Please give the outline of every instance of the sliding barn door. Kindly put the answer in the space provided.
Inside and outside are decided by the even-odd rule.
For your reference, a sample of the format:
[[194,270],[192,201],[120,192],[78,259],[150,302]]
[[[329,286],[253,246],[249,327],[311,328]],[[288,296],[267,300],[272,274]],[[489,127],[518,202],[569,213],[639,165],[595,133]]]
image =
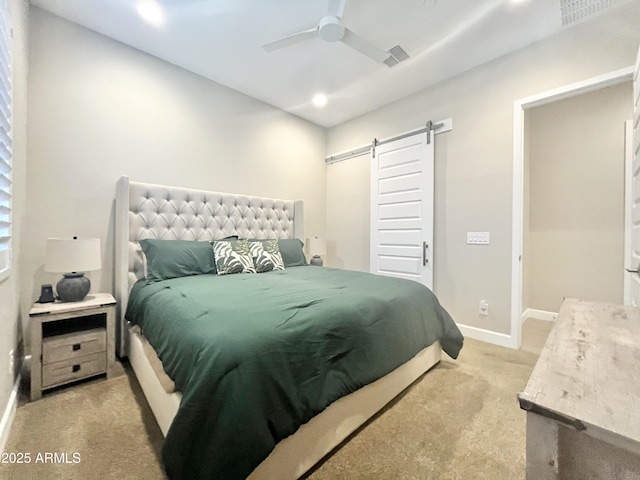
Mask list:
[[434,155],[434,136],[432,131],[429,137],[426,133],[413,135],[405,138],[377,146],[372,159],[371,178],[371,224],[370,271],[374,273],[411,279],[420,282],[432,289],[433,283]]
[[[632,239],[631,265],[627,265],[627,268],[636,269],[640,269],[640,78],[639,74],[640,68],[640,49],[639,51],[635,66],[635,70],[633,84],[633,103],[634,101],[632,158],[633,158],[631,194],[632,210],[632,231],[631,235]],[[630,295],[631,305],[640,306],[640,272],[626,274],[631,275],[630,282]]]

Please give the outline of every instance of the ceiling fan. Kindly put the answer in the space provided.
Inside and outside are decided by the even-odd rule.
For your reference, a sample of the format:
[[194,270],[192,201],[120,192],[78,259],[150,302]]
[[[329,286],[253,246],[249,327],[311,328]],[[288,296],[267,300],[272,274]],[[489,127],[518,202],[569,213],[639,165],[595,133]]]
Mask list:
[[409,58],[408,54],[398,45],[387,51],[377,47],[359,36],[345,26],[342,21],[346,0],[329,0],[327,14],[321,18],[318,24],[314,27],[262,45],[266,51],[271,52],[299,43],[306,40],[318,37],[327,42],[335,42],[340,41],[376,62],[392,67]]

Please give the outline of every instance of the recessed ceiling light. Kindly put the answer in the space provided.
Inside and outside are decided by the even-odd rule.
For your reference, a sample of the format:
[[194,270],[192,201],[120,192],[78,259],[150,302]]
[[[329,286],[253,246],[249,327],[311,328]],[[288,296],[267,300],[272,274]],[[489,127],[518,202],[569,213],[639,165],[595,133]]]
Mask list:
[[319,108],[324,107],[327,103],[328,99],[326,95],[321,93],[317,93],[319,94],[315,94],[312,100],[313,104],[317,107]]
[[163,12],[159,5],[153,0],[139,0],[136,7],[138,12],[144,20],[153,25],[157,27],[161,27],[165,22],[165,17]]

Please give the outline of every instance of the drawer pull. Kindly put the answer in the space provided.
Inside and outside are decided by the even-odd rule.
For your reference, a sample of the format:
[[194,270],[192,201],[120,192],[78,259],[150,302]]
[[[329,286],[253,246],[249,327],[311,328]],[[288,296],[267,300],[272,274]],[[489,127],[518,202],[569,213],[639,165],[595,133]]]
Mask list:
[[81,349],[81,344],[74,344],[72,348],[73,348],[73,351],[77,351]]
[[81,367],[81,365],[73,365],[72,370],[73,372],[77,372],[80,371]]

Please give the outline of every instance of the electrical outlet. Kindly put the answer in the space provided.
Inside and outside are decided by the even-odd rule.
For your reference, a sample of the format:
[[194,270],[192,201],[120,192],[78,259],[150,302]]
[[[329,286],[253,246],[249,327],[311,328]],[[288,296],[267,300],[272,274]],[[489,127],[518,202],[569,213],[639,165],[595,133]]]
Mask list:
[[479,304],[479,314],[482,315],[488,315],[489,309],[489,304],[485,300],[481,300]]

